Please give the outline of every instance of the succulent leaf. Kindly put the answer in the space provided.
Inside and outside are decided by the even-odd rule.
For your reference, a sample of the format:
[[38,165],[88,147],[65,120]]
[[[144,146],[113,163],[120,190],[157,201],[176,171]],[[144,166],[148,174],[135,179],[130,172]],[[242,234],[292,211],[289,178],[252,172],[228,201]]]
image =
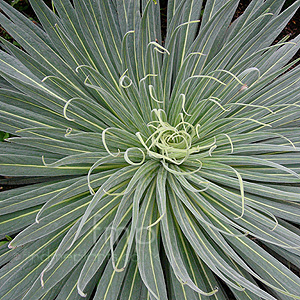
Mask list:
[[234,19],[239,0],[169,0],[167,6],[166,33],[162,32],[160,2],[153,0],[73,0],[53,0],[53,10],[41,0],[29,0],[41,24],[35,24],[3,0],[0,0],[0,23],[22,49],[1,38],[0,63],[0,131],[7,133],[5,141],[0,143],[0,174],[9,178],[0,180],[1,186],[10,182],[21,186],[0,193],[0,300],[19,299],[28,300],[51,299],[151,299],[164,300],[201,299],[272,300],[300,299],[300,279],[287,264],[299,265],[300,259],[300,189],[300,140],[299,117],[300,65],[291,60],[300,48],[300,36],[274,42],[300,5],[298,0],[282,12],[284,0],[252,0],[242,15]]

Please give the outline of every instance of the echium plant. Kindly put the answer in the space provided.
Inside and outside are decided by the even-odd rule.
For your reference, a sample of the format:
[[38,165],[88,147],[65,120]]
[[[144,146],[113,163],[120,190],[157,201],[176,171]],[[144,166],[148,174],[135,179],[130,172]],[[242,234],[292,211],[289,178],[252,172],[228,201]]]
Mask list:
[[300,139],[299,118],[300,66],[290,61],[300,47],[300,36],[290,40],[286,37],[278,42],[274,41],[300,5],[300,0],[282,12],[283,0],[253,0],[242,15],[232,21],[239,0],[193,0],[168,0],[166,21],[168,30],[162,39],[159,1],[117,0],[53,0],[54,9],[50,8],[41,0],[29,0],[41,24],[36,25],[4,1],[0,0],[1,24],[23,49],[18,48],[3,39],[0,60],[1,87],[0,92],[0,130],[10,133],[11,137],[0,145],[0,170],[10,184],[23,186],[0,193],[0,231],[2,240],[0,248],[0,300],[67,300],[85,299],[103,300],[153,299],[167,300],[226,299],[251,300],[300,299],[300,278],[293,272],[300,263],[300,215],[299,198]]

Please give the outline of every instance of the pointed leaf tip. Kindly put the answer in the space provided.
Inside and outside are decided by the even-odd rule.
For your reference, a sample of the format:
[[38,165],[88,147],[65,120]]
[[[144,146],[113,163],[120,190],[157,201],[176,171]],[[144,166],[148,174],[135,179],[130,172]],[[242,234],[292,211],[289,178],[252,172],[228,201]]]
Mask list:
[[85,298],[86,296],[87,298],[87,294],[82,291],[77,284],[77,289],[78,293],[80,296]]
[[9,249],[15,249],[16,247],[11,245],[11,243],[9,243],[8,246]]

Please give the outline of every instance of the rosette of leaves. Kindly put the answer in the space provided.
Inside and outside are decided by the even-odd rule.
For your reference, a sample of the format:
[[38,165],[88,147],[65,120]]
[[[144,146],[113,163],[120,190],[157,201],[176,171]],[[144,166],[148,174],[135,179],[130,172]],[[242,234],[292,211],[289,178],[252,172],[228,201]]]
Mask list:
[[31,184],[0,193],[0,232],[4,242],[6,234],[14,239],[1,244],[0,299],[113,299],[243,299],[300,299],[300,279],[293,271],[300,262],[300,232],[297,226],[300,222],[299,193],[300,142],[299,115],[300,68],[290,61],[300,47],[300,37],[273,42],[300,5],[300,0],[281,12],[284,1],[252,1],[242,15],[232,22],[239,0],[207,0],[203,9],[201,0],[168,0],[166,36],[162,39],[159,3],[154,1],[54,0],[54,11],[46,6],[42,0],[30,1],[42,25],[36,25],[5,2],[0,0],[2,26],[22,46],[22,50],[2,39],[3,50],[0,54],[1,93],[0,102],[0,129],[14,136],[1,144],[0,165],[1,174],[15,184]]

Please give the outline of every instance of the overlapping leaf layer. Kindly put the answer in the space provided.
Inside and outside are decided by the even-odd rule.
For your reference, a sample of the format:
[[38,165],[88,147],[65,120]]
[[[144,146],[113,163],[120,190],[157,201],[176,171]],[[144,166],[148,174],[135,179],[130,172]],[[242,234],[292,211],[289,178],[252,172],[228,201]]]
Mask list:
[[0,129],[13,135],[7,142],[0,143],[0,174],[13,178],[5,180],[25,186],[0,193],[0,238],[14,237],[0,245],[0,299],[46,300],[89,299],[101,300],[156,299],[164,300],[231,299],[229,289],[237,300],[282,299],[300,299],[300,278],[282,263],[281,257],[297,266],[300,262],[299,199],[300,139],[299,119],[300,65],[291,69],[295,62],[289,62],[300,47],[300,37],[273,42],[299,7],[300,0],[282,12],[283,0],[253,0],[242,15],[232,22],[239,0],[191,0],[168,0],[166,36],[162,38],[159,2],[131,0],[53,0],[54,10],[47,7],[42,0],[29,0],[42,25],[36,25],[4,1],[0,0],[0,23],[21,46],[21,50],[1,38],[3,48],[0,52]]

